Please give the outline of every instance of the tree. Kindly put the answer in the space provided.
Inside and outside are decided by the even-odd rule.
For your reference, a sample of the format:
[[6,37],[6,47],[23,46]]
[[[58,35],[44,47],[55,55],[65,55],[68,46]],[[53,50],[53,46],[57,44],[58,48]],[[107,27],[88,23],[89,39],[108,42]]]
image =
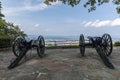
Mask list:
[[14,25],[13,23],[9,22],[7,24],[8,28],[7,32],[8,30],[7,35],[9,35],[14,37],[17,36],[25,36],[27,35],[23,32],[25,31],[21,31],[18,25]]
[[3,13],[2,15],[1,9],[2,11],[1,1],[0,3],[0,35],[2,35],[6,33],[6,21],[3,19],[4,15]]
[[2,11],[1,1],[0,4],[0,20],[3,16],[4,18],[4,14],[2,14],[1,9]]
[[[98,5],[99,6],[105,3],[109,3],[111,1],[109,0],[90,0],[86,1],[87,2],[83,5],[86,9],[87,6],[89,6],[88,11],[90,12],[96,10],[96,6]],[[45,0],[44,3],[48,5],[51,5],[52,2],[60,1],[64,4],[67,4],[73,7],[74,7],[74,6],[79,4],[81,0]],[[113,4],[117,5],[117,8],[116,9],[118,14],[120,14],[120,0],[112,0]]]
[[0,1],[0,36],[12,36],[13,37],[21,35],[22,36],[26,36],[26,34],[22,31],[20,29],[18,25],[14,25],[14,24],[10,22],[6,22],[6,20],[2,18],[6,17],[4,15],[4,13],[3,15],[1,9],[2,11],[2,6]]

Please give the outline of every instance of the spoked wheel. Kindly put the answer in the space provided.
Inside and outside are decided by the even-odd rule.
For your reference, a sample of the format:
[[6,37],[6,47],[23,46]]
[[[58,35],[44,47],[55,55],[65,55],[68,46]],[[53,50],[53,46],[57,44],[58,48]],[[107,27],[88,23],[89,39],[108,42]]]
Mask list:
[[43,57],[45,52],[45,44],[44,37],[43,36],[39,36],[38,39],[38,43],[37,52],[39,57]]
[[21,52],[23,52],[24,49],[25,51],[24,38],[19,36],[19,37],[16,38],[13,42],[12,46],[12,50],[15,56],[18,57],[19,56]]
[[80,51],[81,55],[84,56],[85,50],[85,43],[84,36],[85,35],[81,34],[79,39],[79,43]]
[[104,34],[102,37],[102,44],[103,50],[106,56],[109,56],[111,54],[113,47],[112,43],[112,39],[110,35],[108,34]]

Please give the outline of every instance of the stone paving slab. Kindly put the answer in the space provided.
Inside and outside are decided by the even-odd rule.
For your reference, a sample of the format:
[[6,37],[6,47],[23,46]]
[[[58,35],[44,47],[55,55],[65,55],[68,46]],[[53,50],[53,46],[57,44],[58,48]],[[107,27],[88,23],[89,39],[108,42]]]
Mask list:
[[85,57],[81,57],[80,53],[78,48],[62,49],[46,49],[45,56],[46,57],[40,58],[38,57],[37,52],[36,50],[31,50],[27,52],[27,57],[22,59],[22,60],[19,65],[15,68],[10,70],[7,69],[7,67],[10,63],[11,60],[15,58],[11,50],[1,51],[0,52],[0,80],[120,80],[120,47],[115,47],[112,54],[109,58],[115,67],[115,69],[114,70],[110,69],[105,66],[95,50],[91,48],[87,48],[85,53]]

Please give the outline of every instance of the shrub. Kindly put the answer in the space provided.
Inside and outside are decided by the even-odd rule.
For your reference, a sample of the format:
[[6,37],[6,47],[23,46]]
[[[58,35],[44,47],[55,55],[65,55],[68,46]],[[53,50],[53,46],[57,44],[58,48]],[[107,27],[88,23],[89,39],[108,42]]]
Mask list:
[[9,36],[0,36],[0,48],[6,48],[11,46],[13,38]]
[[49,44],[46,46],[51,47],[56,46],[53,44]]
[[114,46],[120,46],[120,41],[118,41],[114,43]]

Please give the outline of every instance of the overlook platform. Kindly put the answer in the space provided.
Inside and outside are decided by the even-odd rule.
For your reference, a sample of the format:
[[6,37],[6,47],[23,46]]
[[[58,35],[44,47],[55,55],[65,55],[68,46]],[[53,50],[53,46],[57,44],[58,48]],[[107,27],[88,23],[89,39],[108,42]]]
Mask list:
[[120,80],[120,47],[114,47],[113,51],[109,59],[111,61],[115,67],[115,69],[113,70],[106,67],[103,63],[99,56],[95,50],[95,49],[90,48],[86,48],[85,57],[81,57],[81,55],[79,51],[79,48],[71,48],[63,49],[65,48],[59,49],[46,49],[45,56],[46,57],[40,58],[38,57],[36,49],[35,51],[34,49],[27,52],[27,57],[23,59],[20,63],[20,65],[13,69],[9,70],[8,71],[7,67],[12,59],[15,58],[11,50],[1,51],[0,52],[0,80]]

